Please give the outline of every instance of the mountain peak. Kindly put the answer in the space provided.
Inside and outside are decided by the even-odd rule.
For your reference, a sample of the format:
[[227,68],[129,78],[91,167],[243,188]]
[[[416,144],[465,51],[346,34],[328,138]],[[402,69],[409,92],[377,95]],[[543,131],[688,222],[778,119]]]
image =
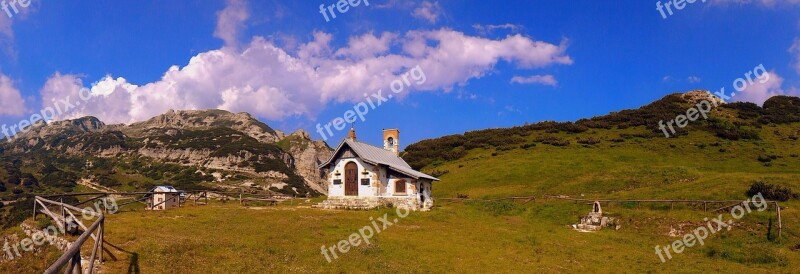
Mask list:
[[306,131],[302,129],[298,129],[298,130],[291,134],[290,136],[297,136],[303,139],[307,140],[311,140],[310,134]]
[[724,104],[725,102],[720,98],[712,94],[708,91],[704,90],[693,90],[682,94],[681,97],[685,100],[690,103],[695,103],[693,104],[699,103],[703,101],[707,101],[716,105]]
[[140,136],[149,129],[158,128],[164,129],[168,128],[185,129],[208,129],[220,127],[230,128],[244,133],[262,142],[269,143],[277,142],[281,137],[276,131],[264,123],[256,119],[248,113],[243,112],[235,114],[224,110],[214,109],[206,110],[170,110],[163,114],[152,118],[146,121],[132,124],[125,132],[132,136]]

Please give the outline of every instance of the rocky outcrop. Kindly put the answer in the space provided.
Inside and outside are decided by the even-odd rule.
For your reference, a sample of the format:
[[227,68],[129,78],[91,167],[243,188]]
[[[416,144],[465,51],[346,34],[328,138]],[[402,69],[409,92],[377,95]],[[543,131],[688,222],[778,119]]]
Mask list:
[[722,99],[712,94],[707,91],[699,90],[690,91],[685,93],[680,96],[688,102],[694,104],[706,101],[715,105],[720,105],[726,103]]
[[147,134],[147,130],[153,128],[164,129],[168,128],[185,129],[205,129],[217,127],[222,127],[229,128],[244,133],[253,138],[261,142],[268,143],[275,143],[285,137],[283,133],[275,130],[246,113],[238,113],[236,114],[221,110],[190,110],[178,111],[170,110],[166,113],[152,118],[144,122],[134,123],[129,126],[124,128],[124,132],[130,136],[135,137],[142,137]]
[[598,231],[605,227],[614,227],[617,231],[621,227],[617,219],[613,217],[605,216],[602,210],[599,202],[594,202],[592,212],[581,218],[579,223],[571,226],[576,230],[583,232],[589,232]]
[[0,153],[23,155],[33,152],[37,155],[51,155],[45,157],[94,157],[123,159],[127,157],[146,157],[160,162],[240,173],[251,179],[262,179],[279,184],[283,178],[289,189],[304,189],[296,194],[304,195],[308,189],[323,194],[327,193],[317,165],[329,157],[332,151],[325,142],[312,140],[307,132],[300,130],[288,136],[281,132],[273,129],[246,113],[232,113],[220,110],[201,110],[171,111],[142,122],[129,125],[106,125],[96,118],[92,117],[46,123],[40,122],[8,142],[0,142]]
[[309,133],[303,130],[299,130],[286,138],[286,142],[289,142],[289,153],[295,158],[295,169],[298,175],[302,176],[308,185],[318,192],[327,195],[327,183],[323,180],[323,176],[320,172],[318,165],[330,158],[333,151],[324,141],[315,141],[311,139]]

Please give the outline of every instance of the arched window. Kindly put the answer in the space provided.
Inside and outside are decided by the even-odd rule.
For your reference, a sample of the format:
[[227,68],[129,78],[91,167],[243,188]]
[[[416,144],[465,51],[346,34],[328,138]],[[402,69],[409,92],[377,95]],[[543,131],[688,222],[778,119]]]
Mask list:
[[393,137],[389,137],[387,140],[388,145],[390,146],[394,146],[395,142],[395,141]]

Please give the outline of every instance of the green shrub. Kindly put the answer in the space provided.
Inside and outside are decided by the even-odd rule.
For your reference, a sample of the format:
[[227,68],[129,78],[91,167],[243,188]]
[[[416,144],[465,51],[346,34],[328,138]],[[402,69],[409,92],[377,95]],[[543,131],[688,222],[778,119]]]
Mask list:
[[37,228],[41,229],[45,229],[50,226],[53,225],[52,220],[49,216],[45,215],[43,216],[37,216],[36,222],[37,226]]
[[528,149],[536,147],[536,143],[528,143],[523,145],[520,147],[523,149]]
[[783,187],[767,183],[763,181],[755,181],[750,187],[745,194],[750,197],[760,193],[766,200],[787,201],[790,199],[796,199],[800,198],[800,194],[794,193],[791,189],[787,187]]
[[593,137],[591,137],[584,139],[583,139],[579,137],[577,139],[577,143],[582,144],[589,145],[593,145],[597,144],[601,142],[600,140]]
[[766,162],[771,162],[774,158],[767,155],[759,155],[757,159],[759,162],[768,163]]

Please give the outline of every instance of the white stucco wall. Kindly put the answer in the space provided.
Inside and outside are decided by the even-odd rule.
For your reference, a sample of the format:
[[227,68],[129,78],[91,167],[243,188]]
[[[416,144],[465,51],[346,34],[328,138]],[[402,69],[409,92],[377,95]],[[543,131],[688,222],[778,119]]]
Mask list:
[[[341,158],[336,160],[327,174],[328,188],[328,196],[338,198],[351,198],[380,197],[388,199],[398,199],[404,203],[411,203],[415,204],[421,208],[425,207],[429,208],[433,205],[432,192],[432,181],[425,179],[416,180],[395,172],[391,172],[393,177],[388,177],[387,167],[383,166],[377,167],[363,161],[359,158]],[[350,162],[355,162],[358,168],[357,177],[357,184],[359,189],[358,196],[345,196],[345,166]],[[395,188],[395,182],[402,179],[406,182],[406,191],[402,193],[396,193]],[[366,178],[370,179],[370,185],[362,185],[360,180]],[[343,182],[337,185],[332,182],[337,179]],[[337,171],[341,174],[338,177],[334,175]],[[365,167],[367,172],[364,175]]]
[[[175,207],[179,206],[179,199],[178,194],[155,193],[152,198],[150,206],[156,206],[151,210],[164,210]],[[175,197],[169,201],[168,199]]]
[[[377,196],[378,188],[374,186],[376,182],[375,179],[377,175],[378,180],[382,180],[379,175],[381,174],[385,174],[385,172],[375,171],[375,166],[364,162],[358,158],[342,158],[336,160],[334,167],[328,174],[328,182],[329,186],[328,191],[328,196],[333,197],[345,197],[345,166],[350,162],[355,162],[358,167],[357,175],[358,197],[372,197]],[[370,178],[370,185],[361,185],[361,179]],[[342,180],[342,183],[337,185],[332,182],[337,179]],[[341,174],[338,177],[334,175],[337,171]],[[367,172],[365,175],[363,172],[366,167]]]

